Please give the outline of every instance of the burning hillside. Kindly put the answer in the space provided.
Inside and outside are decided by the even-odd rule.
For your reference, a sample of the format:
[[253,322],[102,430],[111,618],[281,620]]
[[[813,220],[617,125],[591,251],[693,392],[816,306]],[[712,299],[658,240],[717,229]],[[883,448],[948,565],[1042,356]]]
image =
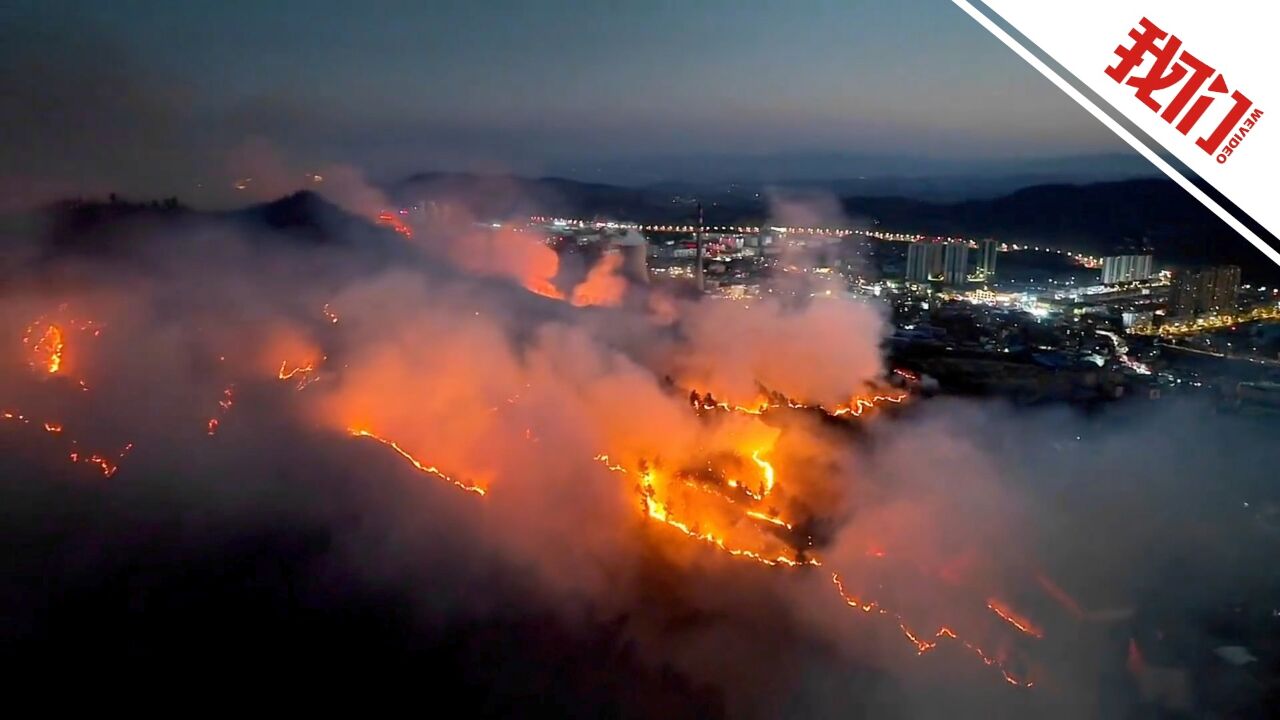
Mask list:
[[[22,397],[30,389],[55,408],[90,387],[73,375],[77,368],[94,367],[95,385],[113,386],[135,369],[125,347],[148,348],[148,333],[179,333],[180,358],[150,358],[154,363],[208,367],[189,384],[211,385],[190,408],[170,407],[177,416],[203,414],[192,426],[212,442],[234,442],[233,426],[263,402],[289,407],[299,422],[316,423],[333,434],[380,445],[418,474],[475,495],[478,503],[501,497],[511,482],[523,482],[521,493],[539,492],[539,466],[576,465],[574,482],[597,485],[636,514],[605,520],[616,540],[651,523],[664,529],[643,533],[644,543],[685,562],[700,551],[774,567],[779,572],[824,572],[826,548],[809,529],[841,520],[840,481],[814,468],[814,457],[835,449],[840,433],[817,425],[819,419],[875,423],[874,415],[908,402],[908,394],[885,386],[874,346],[878,323],[871,309],[851,304],[791,310],[766,306],[751,310],[701,303],[681,305],[673,334],[665,321],[648,320],[643,301],[614,311],[652,337],[612,347],[592,337],[593,318],[575,319],[573,306],[620,305],[628,288],[608,255],[577,289],[562,292],[552,284],[557,259],[536,237],[508,230],[451,236],[445,254],[470,270],[512,278],[530,294],[491,299],[468,286],[467,275],[427,277],[404,271],[367,279],[354,278],[308,303],[289,302],[299,310],[225,317],[212,306],[187,307],[154,322],[73,319],[93,309],[70,288],[26,325],[10,359],[28,366],[6,390]],[[85,460],[113,482],[128,482],[131,438],[120,452],[70,450],[71,460]],[[99,407],[105,388],[89,390],[82,403],[120,432],[128,433],[133,399],[114,407]],[[160,433],[138,430],[137,454],[167,453],[188,434],[175,425]],[[434,257],[432,227],[416,233],[391,212],[375,218]],[[839,320],[862,337],[819,340],[807,333]],[[502,316],[521,308],[542,314],[516,335]],[[119,312],[157,313],[156,298],[129,297]],[[799,352],[816,360],[812,367],[783,367],[776,359]],[[892,615],[906,637],[921,653],[926,649],[904,617]],[[45,429],[77,425],[75,409]],[[534,295],[565,302],[564,309],[536,304]],[[836,576],[839,599],[857,605]],[[29,424],[25,407],[5,416]],[[156,295],[170,290],[163,279],[149,288]],[[724,394],[751,386],[753,397]],[[117,291],[108,279],[91,290]],[[739,336],[724,336],[725,327],[745,329]],[[21,297],[38,305],[45,297]]]
[[[1018,509],[968,474],[954,487],[919,486],[919,457],[889,461],[881,446],[902,442],[898,416],[930,412],[880,359],[882,320],[873,306],[832,298],[790,308],[772,302],[682,301],[627,284],[608,255],[577,287],[558,287],[555,254],[531,231],[433,225],[390,213],[396,266],[368,262],[363,248],[253,247],[214,231],[191,240],[185,253],[146,244],[125,262],[75,258],[34,270],[0,296],[8,368],[0,385],[0,436],[30,483],[61,483],[115,498],[168,491],[254,515],[240,495],[295,503],[345,531],[339,555],[370,582],[472,587],[449,613],[476,614],[479,607],[578,608],[595,622],[618,622],[645,662],[670,666],[721,691],[752,686],[728,711],[752,716],[751,703],[791,682],[752,655],[767,647],[816,648],[856,665],[887,670],[932,687],[941,682],[1019,696],[1001,702],[1053,704],[1063,686],[1041,649],[1063,626],[1044,607],[1075,603],[1012,538]],[[533,587],[529,597],[495,589],[475,603],[477,576]],[[711,662],[719,642],[740,646],[733,662]],[[984,467],[981,459],[959,457],[940,467]],[[409,527],[435,542],[404,542]]]

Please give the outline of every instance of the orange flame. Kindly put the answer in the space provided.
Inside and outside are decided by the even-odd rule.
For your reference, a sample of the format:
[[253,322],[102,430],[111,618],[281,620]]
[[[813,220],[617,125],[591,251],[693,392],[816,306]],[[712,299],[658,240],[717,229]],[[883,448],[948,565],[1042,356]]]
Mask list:
[[902,616],[883,607],[876,602],[859,599],[847,590],[838,574],[833,573],[832,580],[840,596],[848,606],[869,614],[873,613],[891,618],[897,623],[899,629],[907,639],[916,649],[918,656],[937,648],[939,640],[946,639],[958,643],[979,657],[985,665],[995,667],[1001,674],[1006,683],[1016,686],[1029,688],[1034,686],[1034,681],[1020,679],[1008,671],[1004,663],[988,654],[978,646],[967,640],[961,639],[955,631],[946,626],[941,626],[929,640],[910,629]]
[[425,465],[395,442],[375,434],[367,430],[349,427],[348,431],[352,436],[368,438],[390,448],[411,464],[416,469],[421,472],[445,481],[463,490],[482,496],[486,494],[486,489],[456,479],[446,474],[433,465]]
[[760,450],[752,452],[752,459],[762,471],[762,476],[764,481],[761,493],[761,497],[769,495],[773,490],[775,483],[775,473],[773,465],[760,457]]
[[55,374],[60,370],[62,364],[64,347],[63,334],[59,326],[51,323],[47,327],[43,336],[36,344],[34,349],[37,354],[43,356],[43,365],[48,373]]
[[[73,449],[67,453],[72,463],[84,462],[98,467],[104,477],[110,478],[119,470],[118,461],[124,458],[133,447],[133,443],[127,443],[116,456],[114,460],[101,453],[95,452],[86,455],[77,449]],[[0,415],[0,420],[10,421],[30,425],[33,421],[24,415],[14,411],[2,411]],[[50,422],[39,423],[46,432],[61,436],[63,432],[62,423]],[[78,448],[77,440],[68,438],[65,442],[73,448]]]
[[313,366],[309,363],[286,370],[289,361],[282,360],[278,374],[278,379],[283,380],[290,379],[299,374],[305,375],[313,371]]
[[62,368],[64,358],[65,344],[64,332],[61,326],[51,322],[44,325],[44,329],[37,339],[36,334],[39,327],[44,322],[42,318],[33,322],[27,327],[22,340],[24,345],[28,346],[33,356],[30,361],[30,366],[35,370],[49,374],[57,374]]
[[296,389],[300,391],[304,389],[309,385],[319,380],[319,376],[315,372],[315,364],[310,362],[290,368],[287,360],[282,360],[277,375],[277,379],[284,381],[291,380],[296,378]]
[[853,396],[848,403],[829,408],[819,404],[804,402],[778,395],[776,400],[762,399],[753,404],[745,405],[716,400],[712,392],[700,393],[695,389],[690,395],[691,402],[696,410],[707,411],[716,410],[741,414],[762,415],[772,410],[784,407],[801,410],[817,410],[832,418],[851,417],[861,417],[865,411],[875,408],[884,403],[900,404],[908,398],[908,393],[888,395],[876,394]]
[[712,545],[733,556],[746,558],[771,566],[783,565],[787,566],[816,565],[821,564],[815,559],[811,558],[807,560],[781,553],[773,558],[750,550],[728,546],[724,540],[710,532],[700,531],[686,523],[673,517],[666,506],[655,498],[654,482],[655,478],[654,471],[650,470],[641,475],[640,493],[647,516],[678,530],[687,536]]
[[[817,566],[821,564],[816,558],[803,556],[795,551],[762,552],[730,545],[724,537],[701,526],[675,517],[668,506],[659,496],[659,488],[662,479],[655,468],[647,467],[637,473],[639,480],[637,491],[640,496],[642,508],[646,517],[673,528],[688,537],[714,547],[732,556],[748,559],[765,565],[795,567],[805,565]],[[613,462],[608,455],[601,454],[595,458],[612,471],[622,474],[632,474],[623,466]],[[788,524],[772,516],[749,510],[746,515],[780,526],[790,528]]]
[[[67,363],[66,351],[69,331],[90,332],[93,337],[101,336],[102,325],[94,320],[65,319],[67,304],[58,306],[58,313],[61,318],[58,322],[47,321],[43,315],[27,325],[22,338],[23,345],[27,347],[30,354],[28,363],[32,369],[47,375],[66,375]],[[85,382],[80,380],[81,387],[85,387]]]
[[[643,517],[713,550],[770,567],[822,566],[821,560],[806,549],[797,548],[793,540],[795,527],[775,509],[761,502],[779,488],[777,469],[765,457],[771,448],[750,449],[749,459],[759,469],[761,478],[758,493],[733,477],[708,480],[706,474],[666,473],[654,463],[643,461],[633,471],[603,455],[595,457],[611,471],[632,477]],[[864,613],[887,616],[920,655],[934,650],[943,640],[962,646],[999,671],[1007,683],[1030,688],[1032,683],[1013,676],[1001,661],[943,625],[932,636],[914,630],[905,618],[872,600],[860,599],[848,591],[837,574],[831,577],[845,604]],[[857,417],[885,403],[901,403],[908,397],[907,393],[855,395],[847,403],[830,408],[773,394],[746,405],[715,401],[709,393],[701,397],[695,392],[690,396],[697,411],[717,410],[756,416],[780,408],[818,410],[831,417]],[[351,437],[370,439],[392,450],[417,471],[450,484],[466,492],[484,497],[488,489],[449,475],[436,466],[420,460],[395,441],[358,426],[346,428]],[[614,304],[613,286],[604,282],[613,278],[610,263],[602,263],[571,293],[573,305]],[[39,367],[54,375],[62,369],[64,346],[62,327],[49,323],[39,341],[30,346],[40,359]],[[70,461],[93,465],[106,477],[113,477],[132,444],[113,457],[96,452],[84,454],[71,439]],[[276,376],[279,381],[295,381],[299,390],[317,379],[318,360],[297,364],[282,359]],[[993,598],[987,606],[1009,624],[1032,637],[1043,637],[1038,628]],[[234,383],[225,388],[216,410],[206,423],[207,435],[214,436],[234,403]],[[564,301],[565,297],[548,278],[525,276],[524,284],[532,292]],[[408,238],[413,232],[391,213],[384,213],[378,220]],[[326,303],[322,314],[331,323],[338,323],[338,317]],[[42,423],[47,433],[62,434],[62,424]],[[4,413],[0,418],[30,422],[16,413]],[[532,428],[525,430],[526,439],[537,442]],[[747,468],[744,451],[734,460]],[[505,402],[512,404],[519,400],[518,394]],[[274,356],[299,354],[282,352]]]
[[1043,632],[1023,616],[1017,613],[1008,606],[994,598],[990,598],[987,603],[987,607],[999,617],[1023,633],[1038,638],[1043,638]]
[[617,273],[623,264],[622,254],[614,252],[605,255],[590,270],[584,280],[573,289],[571,303],[576,307],[593,306],[615,306],[620,304],[627,287],[627,281]]
[[829,411],[823,410],[833,417],[840,417],[844,415],[851,415],[859,418],[865,410],[874,409],[878,404],[886,402],[897,404],[902,402],[908,396],[904,393],[896,395],[882,395],[860,396],[852,398],[848,405],[839,406],[833,410]]
[[564,300],[565,296],[549,279],[536,277],[525,278],[523,285],[528,291],[541,296],[557,300]]
[[792,525],[777,517],[758,511],[750,510],[745,513],[749,517],[757,519],[789,530],[793,529]]

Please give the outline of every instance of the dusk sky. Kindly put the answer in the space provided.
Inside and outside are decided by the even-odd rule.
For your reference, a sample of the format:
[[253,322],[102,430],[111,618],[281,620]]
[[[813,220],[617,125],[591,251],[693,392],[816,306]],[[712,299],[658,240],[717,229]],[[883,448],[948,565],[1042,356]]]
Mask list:
[[946,0],[768,2],[453,2],[433,1],[354,3],[329,0],[266,3],[31,0],[9,0],[0,11],[0,188],[68,187],[195,196],[226,184],[235,150],[254,138],[303,168],[350,162],[380,180],[419,170],[476,169],[589,175],[597,164],[637,158],[790,153],[868,154],[973,160],[1126,152],[1122,143]]

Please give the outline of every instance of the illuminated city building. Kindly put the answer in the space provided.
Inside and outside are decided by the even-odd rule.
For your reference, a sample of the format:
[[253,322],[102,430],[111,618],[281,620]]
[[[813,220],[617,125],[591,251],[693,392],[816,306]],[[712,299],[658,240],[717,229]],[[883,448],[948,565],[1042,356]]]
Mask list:
[[950,286],[959,286],[964,284],[967,278],[968,258],[969,249],[967,245],[955,243],[944,245],[943,274],[943,282]]
[[997,256],[999,245],[994,239],[987,238],[979,241],[979,246],[978,269],[984,278],[990,278],[994,276],[996,272]]
[[1102,284],[1110,284],[1150,279],[1153,275],[1153,257],[1147,253],[1142,255],[1123,255],[1104,257],[1102,271]]
[[1183,270],[1175,273],[1169,306],[1169,316],[1174,317],[1192,317],[1198,315],[1231,312],[1236,309],[1240,283],[1240,268],[1236,266],[1221,266],[1191,270]]
[[922,283],[941,278],[943,274],[943,245],[930,242],[915,242],[908,245],[906,272],[906,280]]

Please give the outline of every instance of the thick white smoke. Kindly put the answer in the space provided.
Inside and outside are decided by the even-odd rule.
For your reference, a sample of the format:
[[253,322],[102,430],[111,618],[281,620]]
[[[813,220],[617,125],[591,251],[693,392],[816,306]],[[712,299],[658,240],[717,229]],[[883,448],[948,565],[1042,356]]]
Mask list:
[[[739,716],[835,713],[858,703],[872,716],[927,713],[944,706],[1074,714],[1106,693],[1072,669],[1111,650],[1060,644],[1082,621],[1036,588],[1038,574],[1051,578],[1091,612],[1134,602],[1134,587],[1167,548],[1235,547],[1206,522],[1194,544],[1178,533],[1186,514],[1150,512],[1159,498],[1195,489],[1178,467],[1192,449],[1156,444],[1183,418],[1139,417],[1123,435],[1065,452],[1052,445],[1090,423],[1068,414],[1026,414],[991,405],[925,401],[892,418],[881,407],[852,422],[805,411],[767,415],[692,411],[688,391],[713,392],[717,400],[750,405],[770,392],[831,409],[882,381],[883,314],[872,305],[824,296],[803,304],[664,301],[661,315],[646,301],[583,309],[527,290],[546,249],[535,237],[496,237],[468,226],[416,227],[412,240],[385,232],[373,243],[302,244],[283,235],[251,236],[225,220],[191,219],[139,230],[127,245],[99,254],[12,259],[1,296],[0,408],[15,416],[0,426],[6,469],[4,531],[15,547],[55,526],[68,497],[100,500],[102,511],[69,510],[77,543],[31,555],[80,564],[88,577],[114,577],[134,554],[152,552],[142,535],[183,538],[202,552],[264,528],[319,527],[327,540],[305,571],[307,585],[393,593],[427,626],[473,626],[548,615],[574,628],[614,627],[625,650],[605,649],[649,669],[666,667],[717,697],[717,709]],[[668,470],[719,464],[758,482],[751,452],[765,452],[779,475],[768,511],[801,524],[792,534],[756,531],[740,518],[708,514],[702,521],[761,551],[795,546],[823,562],[822,567],[776,568],[738,558],[645,516],[644,462]],[[904,629],[932,634],[949,626],[1019,672],[1043,671],[1040,693],[1011,687],[958,640],[923,655],[903,640]],[[1041,642],[1014,634],[984,606],[992,596],[1012,602],[1045,626]],[[40,627],[33,585],[18,580],[6,600],[21,626]],[[22,337],[52,324],[65,335],[58,371]],[[832,573],[894,614],[851,609],[832,584]],[[98,453],[118,468],[108,477],[70,454]],[[673,489],[670,511],[697,514],[692,494]],[[388,445],[355,430],[388,440],[439,474],[422,473]],[[596,459],[601,453],[628,467],[624,475]],[[59,589],[76,586],[55,569]],[[1106,528],[1090,525],[1108,507]]]

